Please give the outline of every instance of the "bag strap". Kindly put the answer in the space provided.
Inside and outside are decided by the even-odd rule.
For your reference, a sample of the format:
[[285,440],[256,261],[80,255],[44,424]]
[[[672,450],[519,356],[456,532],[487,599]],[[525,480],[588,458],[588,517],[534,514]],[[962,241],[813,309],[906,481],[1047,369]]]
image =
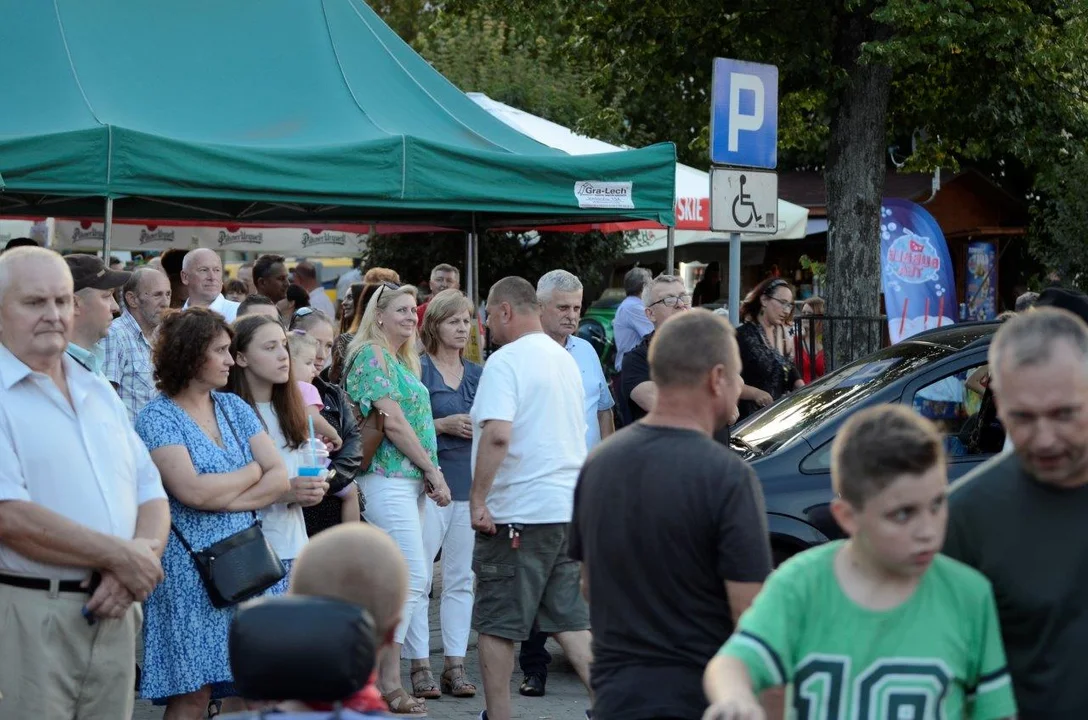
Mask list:
[[[195,553],[190,545],[176,525],[171,521],[171,530],[177,537],[188,554],[195,560]],[[241,442],[229,414],[224,410],[223,415],[240,450],[244,451],[244,447]],[[254,524],[261,525],[260,520],[255,510],[250,510],[254,520]],[[212,396],[213,406],[213,412],[220,407],[213,392]]]

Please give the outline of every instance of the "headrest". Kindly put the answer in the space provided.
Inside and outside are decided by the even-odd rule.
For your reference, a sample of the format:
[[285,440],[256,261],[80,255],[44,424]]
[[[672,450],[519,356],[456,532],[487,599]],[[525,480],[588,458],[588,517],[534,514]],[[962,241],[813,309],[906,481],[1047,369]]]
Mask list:
[[370,678],[375,662],[374,623],[369,613],[356,605],[328,598],[286,595],[258,599],[240,606],[232,621],[229,637],[229,657],[235,685],[241,697],[251,700],[286,700],[333,702],[344,700],[362,689]]

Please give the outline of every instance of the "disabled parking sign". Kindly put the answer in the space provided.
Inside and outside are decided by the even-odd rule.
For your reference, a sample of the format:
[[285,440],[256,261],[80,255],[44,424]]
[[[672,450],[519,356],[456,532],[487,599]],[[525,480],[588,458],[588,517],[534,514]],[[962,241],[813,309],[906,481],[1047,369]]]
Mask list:
[[715,57],[713,68],[712,91],[712,107],[710,125],[710,155],[712,164],[772,169],[777,166],[778,70],[776,66]]
[[710,229],[719,232],[760,234],[775,234],[778,229],[778,213],[777,176],[775,172],[759,171],[750,169],[713,167],[711,171],[711,183],[710,202],[711,210]]

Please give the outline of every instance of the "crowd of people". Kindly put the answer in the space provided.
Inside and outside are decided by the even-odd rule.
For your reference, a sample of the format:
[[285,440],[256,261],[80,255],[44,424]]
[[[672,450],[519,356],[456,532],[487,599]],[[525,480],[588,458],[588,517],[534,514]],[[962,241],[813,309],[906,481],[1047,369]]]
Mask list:
[[[479,694],[466,666],[470,628],[478,631],[484,720],[509,720],[515,659],[520,660],[523,695],[545,694],[549,638],[555,639],[588,691],[586,717],[632,720],[763,718],[784,712],[806,718],[1079,718],[1088,716],[1088,699],[1075,657],[1088,633],[1081,606],[1085,549],[1075,526],[1088,476],[1088,324],[1066,309],[1038,308],[1005,321],[991,344],[987,386],[1013,447],[949,490],[943,439],[934,425],[908,408],[884,405],[854,415],[834,441],[832,513],[849,537],[788,559],[774,574],[760,480],[726,445],[729,424],[799,386],[820,367],[815,354],[798,367],[782,328],[794,306],[791,286],[771,278],[748,295],[736,330],[721,315],[695,308],[680,278],[632,270],[617,321],[619,379],[614,393],[593,347],[577,336],[583,283],[566,270],[496,281],[486,297],[486,326],[497,349],[483,364],[470,359],[476,312],[451,264],[434,267],[427,303],[390,268],[355,269],[342,285],[339,319],[313,299],[315,272],[288,273],[285,258],[264,255],[238,273],[246,294],[230,301],[217,253],[197,249],[127,273],[92,257],[25,246],[0,254],[0,711],[0,720],[35,717],[122,718],[132,715],[137,635],[144,637],[138,691],[178,720],[246,707],[233,682],[227,637],[239,601],[284,593],[333,597],[366,609],[375,620],[376,672],[347,707],[422,716],[429,700]],[[438,554],[444,579],[438,601],[444,659],[441,671],[430,667],[428,600]]]

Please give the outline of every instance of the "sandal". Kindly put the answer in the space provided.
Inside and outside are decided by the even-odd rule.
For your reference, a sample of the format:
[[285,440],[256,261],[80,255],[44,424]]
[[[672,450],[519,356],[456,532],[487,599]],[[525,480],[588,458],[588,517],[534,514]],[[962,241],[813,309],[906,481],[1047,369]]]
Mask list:
[[[437,699],[441,697],[441,691],[439,686],[435,681],[430,667],[421,667],[411,671],[412,695],[417,698],[432,699]],[[421,679],[417,680],[418,675]]]
[[449,668],[444,671],[441,676],[441,689],[442,693],[447,694],[460,698],[466,698],[475,697],[477,690],[475,685],[466,681],[464,665],[457,665]]
[[425,703],[411,696],[402,687],[396,690],[382,696],[383,701],[388,705],[391,713],[396,714],[414,715],[419,716],[426,715],[427,710]]

